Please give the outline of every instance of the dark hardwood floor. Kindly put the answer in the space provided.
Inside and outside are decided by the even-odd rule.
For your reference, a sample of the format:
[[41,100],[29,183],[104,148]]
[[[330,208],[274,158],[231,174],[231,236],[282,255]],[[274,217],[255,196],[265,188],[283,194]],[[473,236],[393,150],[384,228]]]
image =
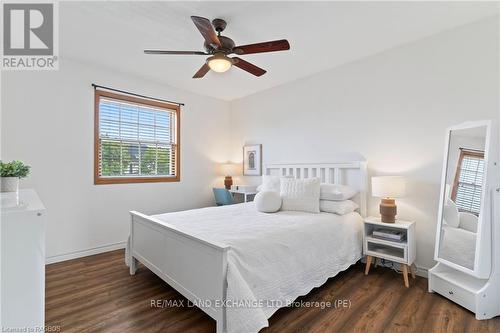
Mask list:
[[[145,267],[140,266],[135,276],[130,276],[123,261],[124,251],[114,251],[107,253],[50,265],[46,269],[46,326],[59,326],[62,332],[215,332],[215,322],[206,314],[194,307],[151,307],[151,300],[186,300]],[[261,332],[450,332],[500,332],[500,317],[485,321],[475,321],[473,314],[438,295],[427,293],[427,280],[419,277],[410,281],[411,285],[408,289],[404,287],[401,275],[387,268],[379,267],[371,270],[368,276],[363,275],[363,266],[358,264],[330,279],[321,287],[298,299],[303,301],[332,302],[345,300],[350,303],[350,307],[325,308],[309,307],[282,308],[270,318],[270,326]]]

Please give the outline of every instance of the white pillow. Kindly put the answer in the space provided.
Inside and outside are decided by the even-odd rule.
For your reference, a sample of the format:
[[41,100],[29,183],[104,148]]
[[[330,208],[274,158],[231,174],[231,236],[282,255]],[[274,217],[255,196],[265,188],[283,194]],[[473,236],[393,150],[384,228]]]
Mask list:
[[302,179],[288,178],[281,178],[281,187],[280,192],[282,200],[281,210],[298,211],[302,211],[314,213],[319,213],[320,182],[319,178]]
[[257,191],[273,191],[280,192],[280,179],[283,178],[289,178],[292,176],[286,176],[282,177],[273,175],[263,175],[262,178],[262,184],[257,187]]
[[447,200],[445,205],[444,206],[443,218],[444,218],[446,224],[452,227],[457,228],[459,227],[460,220],[459,216],[459,212],[457,208],[455,203],[450,199],[445,199]]
[[320,189],[320,200],[326,200],[341,201],[350,199],[356,195],[357,191],[349,186],[336,184],[330,184],[322,183]]
[[282,200],[279,192],[275,191],[261,191],[255,196],[254,200],[257,210],[261,212],[268,213],[272,213],[276,212],[281,208]]
[[463,212],[459,212],[459,228],[475,233],[477,233],[478,218],[479,217],[471,213]]
[[274,191],[279,192],[280,190],[280,176],[264,175],[262,177],[262,184],[257,187],[257,191]]
[[324,212],[333,213],[340,215],[344,215],[350,213],[354,211],[359,207],[355,202],[350,200],[338,201],[324,200],[320,200],[320,211]]

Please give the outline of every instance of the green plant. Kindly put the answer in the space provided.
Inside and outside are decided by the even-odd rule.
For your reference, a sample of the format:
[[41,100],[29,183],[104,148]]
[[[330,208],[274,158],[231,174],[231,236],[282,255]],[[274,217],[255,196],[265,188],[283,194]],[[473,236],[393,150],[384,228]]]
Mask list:
[[13,161],[6,163],[0,161],[0,176],[3,177],[14,177],[23,178],[27,177],[30,171],[30,167],[22,163],[24,162],[18,161]]

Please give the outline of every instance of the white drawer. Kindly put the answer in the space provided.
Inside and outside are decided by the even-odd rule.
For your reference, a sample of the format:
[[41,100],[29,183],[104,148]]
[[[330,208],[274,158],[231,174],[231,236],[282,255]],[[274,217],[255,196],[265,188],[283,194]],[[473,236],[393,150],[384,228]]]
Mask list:
[[475,294],[449,281],[446,281],[437,275],[433,274],[430,280],[431,289],[436,292],[455,302],[473,312],[477,311],[476,310],[475,301]]

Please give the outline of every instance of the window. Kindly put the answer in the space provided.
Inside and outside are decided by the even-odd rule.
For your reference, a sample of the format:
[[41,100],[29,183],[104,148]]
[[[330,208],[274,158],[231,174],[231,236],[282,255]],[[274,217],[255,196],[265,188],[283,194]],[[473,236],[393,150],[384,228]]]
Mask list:
[[481,206],[482,184],[484,169],[484,152],[469,150],[461,148],[459,160],[453,188],[451,198],[455,203],[459,211],[468,212],[479,215]]
[[162,182],[179,181],[179,121],[180,107],[176,105],[99,90],[95,90],[95,99],[94,184],[103,184],[149,182]]

